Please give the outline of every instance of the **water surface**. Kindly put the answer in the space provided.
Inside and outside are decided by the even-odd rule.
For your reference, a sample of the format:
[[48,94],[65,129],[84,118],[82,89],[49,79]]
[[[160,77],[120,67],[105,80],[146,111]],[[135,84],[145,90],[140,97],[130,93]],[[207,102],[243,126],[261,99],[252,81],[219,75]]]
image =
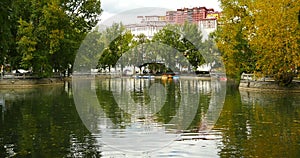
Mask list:
[[[76,88],[88,89],[95,93],[99,106],[90,105],[78,106],[71,83],[58,86],[45,86],[37,88],[21,89],[0,89],[0,119],[0,157],[143,157],[300,157],[300,98],[299,93],[279,92],[257,92],[239,91],[227,85],[225,98],[223,106],[218,105],[214,93],[222,83],[212,81],[188,80],[169,81],[163,82],[159,80],[107,79],[87,82]],[[183,131],[184,117],[189,119],[188,115],[193,115],[193,119]],[[211,118],[218,116],[215,125],[205,118]],[[192,94],[200,97],[187,101]],[[218,115],[208,115],[208,111],[215,111]],[[125,141],[116,145],[111,140]],[[146,148],[152,148],[156,150],[141,152]],[[198,100],[198,106],[194,107],[189,103],[194,103]],[[165,138],[168,136],[175,136],[172,140]],[[132,145],[124,149],[122,144]],[[222,107],[222,111],[218,114],[218,107]],[[82,113],[90,115],[82,118]],[[104,115],[98,115],[101,109]],[[153,94],[161,97],[153,98]],[[164,146],[157,149],[158,144]],[[90,102],[85,100],[82,105]],[[145,139],[151,137],[153,141]],[[182,118],[179,121],[173,118]],[[140,144],[136,145],[139,139]],[[134,102],[134,107],[130,106]],[[90,94],[81,94],[82,96]]]

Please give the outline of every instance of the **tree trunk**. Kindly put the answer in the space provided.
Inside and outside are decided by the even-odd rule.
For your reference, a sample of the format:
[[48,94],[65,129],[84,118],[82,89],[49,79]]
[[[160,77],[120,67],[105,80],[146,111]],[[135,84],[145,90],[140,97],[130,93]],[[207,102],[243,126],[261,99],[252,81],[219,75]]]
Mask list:
[[285,73],[278,75],[278,77],[275,77],[275,80],[278,82],[279,86],[287,86],[291,84],[293,80],[294,74],[292,73]]

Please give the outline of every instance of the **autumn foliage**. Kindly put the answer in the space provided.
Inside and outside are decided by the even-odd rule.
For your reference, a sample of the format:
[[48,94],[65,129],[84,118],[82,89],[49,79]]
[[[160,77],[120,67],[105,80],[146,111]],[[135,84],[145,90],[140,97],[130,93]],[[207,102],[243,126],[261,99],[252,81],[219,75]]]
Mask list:
[[300,25],[298,19],[300,7],[300,2],[293,0],[255,0],[251,1],[237,0],[221,0],[222,8],[223,10],[219,28],[215,35],[218,47],[221,51],[228,75],[238,79],[242,72],[255,73],[257,77],[263,77],[267,76],[272,77],[281,85],[285,86],[290,84],[293,78],[297,75],[300,64]]

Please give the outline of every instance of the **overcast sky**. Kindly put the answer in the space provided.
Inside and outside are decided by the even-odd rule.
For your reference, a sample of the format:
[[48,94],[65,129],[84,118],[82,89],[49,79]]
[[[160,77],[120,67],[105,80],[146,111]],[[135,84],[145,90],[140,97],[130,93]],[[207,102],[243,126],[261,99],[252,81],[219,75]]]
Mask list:
[[196,7],[200,7],[204,6],[208,8],[213,8],[217,11],[220,11],[220,8],[218,0],[101,0],[101,7],[103,10],[103,12],[101,16],[102,21],[107,19],[110,17],[119,13],[133,9],[141,8],[146,7],[157,7],[164,8],[172,10],[177,10],[175,9],[187,7],[189,8]]

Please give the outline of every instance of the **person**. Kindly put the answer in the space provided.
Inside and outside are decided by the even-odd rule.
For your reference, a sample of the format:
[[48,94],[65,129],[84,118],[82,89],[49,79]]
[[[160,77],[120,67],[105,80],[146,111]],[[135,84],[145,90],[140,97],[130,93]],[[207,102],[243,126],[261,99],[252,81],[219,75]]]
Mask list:
[[3,79],[3,73],[4,69],[3,71],[4,67],[5,66],[1,65],[1,72],[0,70],[1,75],[1,79]]

